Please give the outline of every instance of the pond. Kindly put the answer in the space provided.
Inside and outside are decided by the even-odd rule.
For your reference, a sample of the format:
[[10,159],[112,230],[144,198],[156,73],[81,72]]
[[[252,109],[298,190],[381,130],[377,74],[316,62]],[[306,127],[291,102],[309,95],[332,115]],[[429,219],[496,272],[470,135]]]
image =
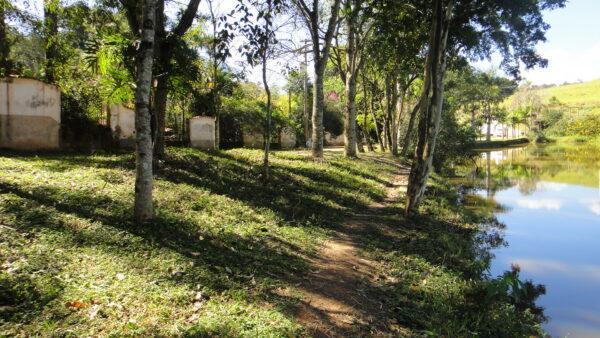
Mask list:
[[545,307],[545,314],[551,318],[543,327],[553,336],[600,337],[600,149],[589,146],[564,146],[554,144],[543,146],[531,146],[494,151],[482,152],[467,177],[477,194],[487,200],[487,205],[494,205],[494,212],[498,220],[506,226],[503,230],[506,245],[491,250],[495,257],[492,261],[490,271],[491,276],[498,276],[515,264],[521,268],[521,277],[546,286],[547,293],[538,299],[537,304]]

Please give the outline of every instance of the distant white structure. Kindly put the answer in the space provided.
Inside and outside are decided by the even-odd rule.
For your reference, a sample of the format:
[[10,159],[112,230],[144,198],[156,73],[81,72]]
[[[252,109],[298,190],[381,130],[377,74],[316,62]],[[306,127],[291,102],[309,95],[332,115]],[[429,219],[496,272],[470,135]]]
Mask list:
[[296,136],[292,129],[288,128],[283,128],[283,129],[280,134],[280,143],[281,149],[292,149],[296,147]]
[[21,150],[41,150],[58,149],[60,145],[61,104],[60,91],[56,86],[32,79],[20,78],[5,78],[0,80],[0,147]]
[[135,137],[136,133],[135,126],[135,111],[122,105],[111,105],[109,108],[109,122],[113,137],[118,142],[121,147],[131,148],[135,147]]
[[342,134],[339,135],[334,137],[329,132],[325,132],[325,144],[329,146],[344,146],[345,144],[344,135]]
[[190,145],[195,148],[211,150],[216,148],[215,122],[215,118],[207,116],[197,116],[189,119],[189,131]]
[[[492,119],[490,130],[491,137],[496,138],[514,138],[525,137],[527,133],[527,127],[523,124],[512,126]],[[485,123],[480,127],[480,134],[483,138],[487,135],[488,125],[489,124]]]
[[248,132],[244,131],[242,134],[243,142],[244,147],[249,148],[262,148],[264,144],[264,141],[263,134],[259,132]]

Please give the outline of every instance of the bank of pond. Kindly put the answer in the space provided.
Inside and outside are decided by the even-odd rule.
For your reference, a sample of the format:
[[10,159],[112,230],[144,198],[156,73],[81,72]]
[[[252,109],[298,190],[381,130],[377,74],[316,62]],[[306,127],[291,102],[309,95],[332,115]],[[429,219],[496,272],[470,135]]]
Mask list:
[[519,266],[522,277],[544,285],[547,293],[536,301],[550,319],[543,326],[553,336],[600,336],[600,282],[600,247],[597,242],[600,235],[600,149],[593,142],[564,142],[541,145],[532,144],[522,147],[482,151],[474,165],[463,168],[462,178],[456,180],[456,184],[465,188],[472,197],[465,202],[467,208],[492,211],[502,228],[501,233],[505,244],[491,250],[493,257],[489,270],[491,276],[497,275],[513,266]]

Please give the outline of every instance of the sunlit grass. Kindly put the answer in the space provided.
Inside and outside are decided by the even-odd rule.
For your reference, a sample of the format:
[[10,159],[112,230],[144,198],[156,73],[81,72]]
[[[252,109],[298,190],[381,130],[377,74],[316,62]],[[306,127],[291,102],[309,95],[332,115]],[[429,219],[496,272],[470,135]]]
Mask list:
[[0,296],[3,306],[0,335],[115,335],[178,335],[279,336],[302,335],[304,331],[294,320],[294,307],[297,297],[281,297],[274,290],[287,287],[308,268],[307,259],[348,210],[359,209],[384,197],[384,184],[395,171],[393,164],[368,160],[346,160],[341,154],[327,153],[324,163],[313,162],[305,152],[274,152],[273,157],[273,179],[267,184],[260,180],[261,151],[255,150],[235,150],[211,153],[182,148],[171,148],[169,157],[156,177],[155,188],[156,222],[146,226],[135,225],[132,219],[134,173],[132,155],[34,155],[4,154],[0,157],[0,254],[3,262],[0,274]]

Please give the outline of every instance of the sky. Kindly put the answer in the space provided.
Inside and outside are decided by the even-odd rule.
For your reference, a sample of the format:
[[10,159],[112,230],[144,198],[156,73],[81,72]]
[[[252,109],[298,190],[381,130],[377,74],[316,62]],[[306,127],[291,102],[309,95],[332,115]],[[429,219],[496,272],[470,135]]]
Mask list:
[[[522,75],[527,80],[537,85],[584,81],[600,79],[600,0],[568,0],[565,8],[544,12],[544,19],[551,26],[546,35],[547,41],[538,45],[537,49],[542,56],[548,59],[548,67],[529,70],[524,71]],[[268,73],[269,82],[277,86],[284,86],[285,78],[282,74],[286,64],[298,67],[302,59],[302,55],[287,55],[285,58],[271,62]],[[246,70],[248,80],[255,82],[261,82],[260,69],[250,69],[246,66],[239,65],[243,59],[240,55],[234,55],[228,62],[233,68]],[[224,13],[228,12],[235,6],[236,0],[213,0],[217,7],[217,12]],[[475,67],[484,70],[498,68],[499,61],[497,55],[490,60],[473,63]],[[290,31],[283,32],[286,39],[302,40],[307,37],[306,30],[295,28]],[[207,0],[201,0],[200,13],[208,13]],[[32,1],[37,12],[41,12],[41,4],[35,6],[39,1]],[[17,0],[17,4],[21,3],[25,0]],[[180,1],[181,5],[188,1]]]
[[[523,73],[523,77],[537,85],[548,84],[559,84],[566,82],[586,81],[600,79],[600,0],[569,0],[565,8],[544,13],[545,20],[551,27],[546,35],[547,41],[538,45],[538,50],[542,56],[548,59],[548,67],[528,70]],[[476,63],[477,68],[484,69],[497,66],[497,60]]]

